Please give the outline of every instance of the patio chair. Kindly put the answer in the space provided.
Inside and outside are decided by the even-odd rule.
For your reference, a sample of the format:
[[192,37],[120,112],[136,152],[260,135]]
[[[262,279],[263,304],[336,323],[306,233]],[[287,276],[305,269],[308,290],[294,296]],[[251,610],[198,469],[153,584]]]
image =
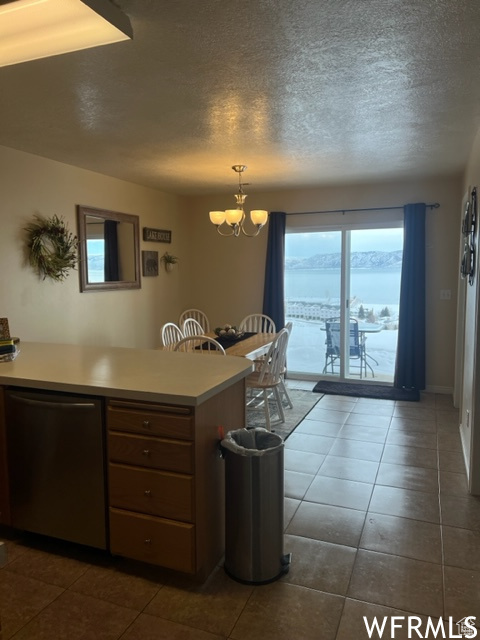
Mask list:
[[[325,365],[322,374],[326,373],[329,366],[330,372],[334,374],[334,365],[341,355],[340,348],[340,334],[341,328],[340,319],[334,319],[325,321],[326,339]],[[349,356],[350,360],[359,360],[360,378],[367,377],[367,368],[365,344],[366,340],[364,334],[359,330],[358,321],[354,318],[350,318],[349,339]]]

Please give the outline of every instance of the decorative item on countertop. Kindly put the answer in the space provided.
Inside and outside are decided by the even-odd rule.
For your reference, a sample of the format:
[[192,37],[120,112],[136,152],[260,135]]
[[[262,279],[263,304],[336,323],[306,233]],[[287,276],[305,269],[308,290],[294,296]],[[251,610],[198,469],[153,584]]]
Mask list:
[[166,271],[171,272],[173,268],[174,265],[178,263],[179,259],[179,258],[167,252],[165,252],[160,259],[163,263]]
[[17,337],[11,337],[9,327],[8,318],[0,318],[0,362],[8,362],[14,360],[18,354],[20,339]]
[[0,318],[0,340],[9,339],[11,338],[10,334],[8,318]]
[[234,340],[238,339],[244,335],[244,331],[239,331],[235,325],[226,324],[222,327],[217,327],[214,331],[217,336],[228,339]]
[[68,275],[68,271],[76,266],[78,259],[77,249],[78,245],[78,238],[70,232],[64,220],[56,215],[47,218],[37,215],[36,220],[25,227],[28,237],[27,246],[29,250],[29,262],[38,274],[45,279],[49,277],[56,281],[63,281]]
[[19,346],[19,338],[11,338],[13,339],[0,340],[0,362],[8,362],[14,360],[20,351]]

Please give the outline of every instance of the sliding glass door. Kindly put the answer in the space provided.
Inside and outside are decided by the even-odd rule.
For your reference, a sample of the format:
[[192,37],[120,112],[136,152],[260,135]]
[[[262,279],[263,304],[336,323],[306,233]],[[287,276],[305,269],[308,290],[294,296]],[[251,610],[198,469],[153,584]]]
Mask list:
[[403,227],[369,228],[343,228],[286,234],[285,295],[286,319],[294,324],[288,351],[288,369],[291,375],[311,379],[322,377],[368,381],[393,382],[397,339],[401,266],[403,246]]
[[286,234],[285,285],[285,303],[286,321],[293,321],[293,328],[289,343],[287,358],[289,371],[293,371],[301,377],[310,375],[318,377],[323,371],[325,364],[325,320],[340,316],[341,303],[342,269],[341,259],[342,251],[342,234],[339,230]]

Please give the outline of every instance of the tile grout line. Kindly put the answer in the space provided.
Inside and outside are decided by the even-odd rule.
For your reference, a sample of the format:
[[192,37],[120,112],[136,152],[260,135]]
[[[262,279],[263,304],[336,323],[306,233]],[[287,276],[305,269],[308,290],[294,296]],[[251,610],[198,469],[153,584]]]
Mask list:
[[[380,457],[378,463],[378,467],[376,473],[367,507],[365,511],[365,516],[364,520],[359,536],[355,555],[355,559],[353,563],[345,593],[345,599],[347,599],[350,587],[356,564],[357,564],[359,554],[361,541],[365,527],[368,516],[370,506],[375,488],[377,484],[377,480],[380,469],[381,462],[385,450],[386,440],[388,436],[390,429],[391,421],[393,416],[393,412],[391,417],[385,440]],[[340,617],[339,624],[340,625],[341,618]]]
[[443,519],[441,493],[441,480],[440,455],[438,429],[438,421],[437,410],[435,410],[436,439],[437,441],[437,470],[438,492],[439,526],[440,533],[441,555],[442,588],[442,596],[443,618],[446,619],[447,612],[446,599],[445,561],[444,535],[443,526]]

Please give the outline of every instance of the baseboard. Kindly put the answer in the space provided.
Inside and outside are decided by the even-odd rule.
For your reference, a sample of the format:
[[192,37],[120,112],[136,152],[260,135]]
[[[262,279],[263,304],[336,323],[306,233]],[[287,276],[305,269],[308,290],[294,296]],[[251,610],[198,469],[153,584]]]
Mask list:
[[428,385],[427,384],[425,391],[429,393],[436,393],[440,394],[451,395],[453,396],[453,387],[432,386]]
[[[318,374],[311,375],[309,374],[304,374],[296,372],[290,372],[286,377],[293,380],[297,380],[312,381],[317,382],[319,378]],[[425,391],[428,393],[435,393],[447,395],[453,395],[454,390],[453,387],[433,386],[427,384]]]

